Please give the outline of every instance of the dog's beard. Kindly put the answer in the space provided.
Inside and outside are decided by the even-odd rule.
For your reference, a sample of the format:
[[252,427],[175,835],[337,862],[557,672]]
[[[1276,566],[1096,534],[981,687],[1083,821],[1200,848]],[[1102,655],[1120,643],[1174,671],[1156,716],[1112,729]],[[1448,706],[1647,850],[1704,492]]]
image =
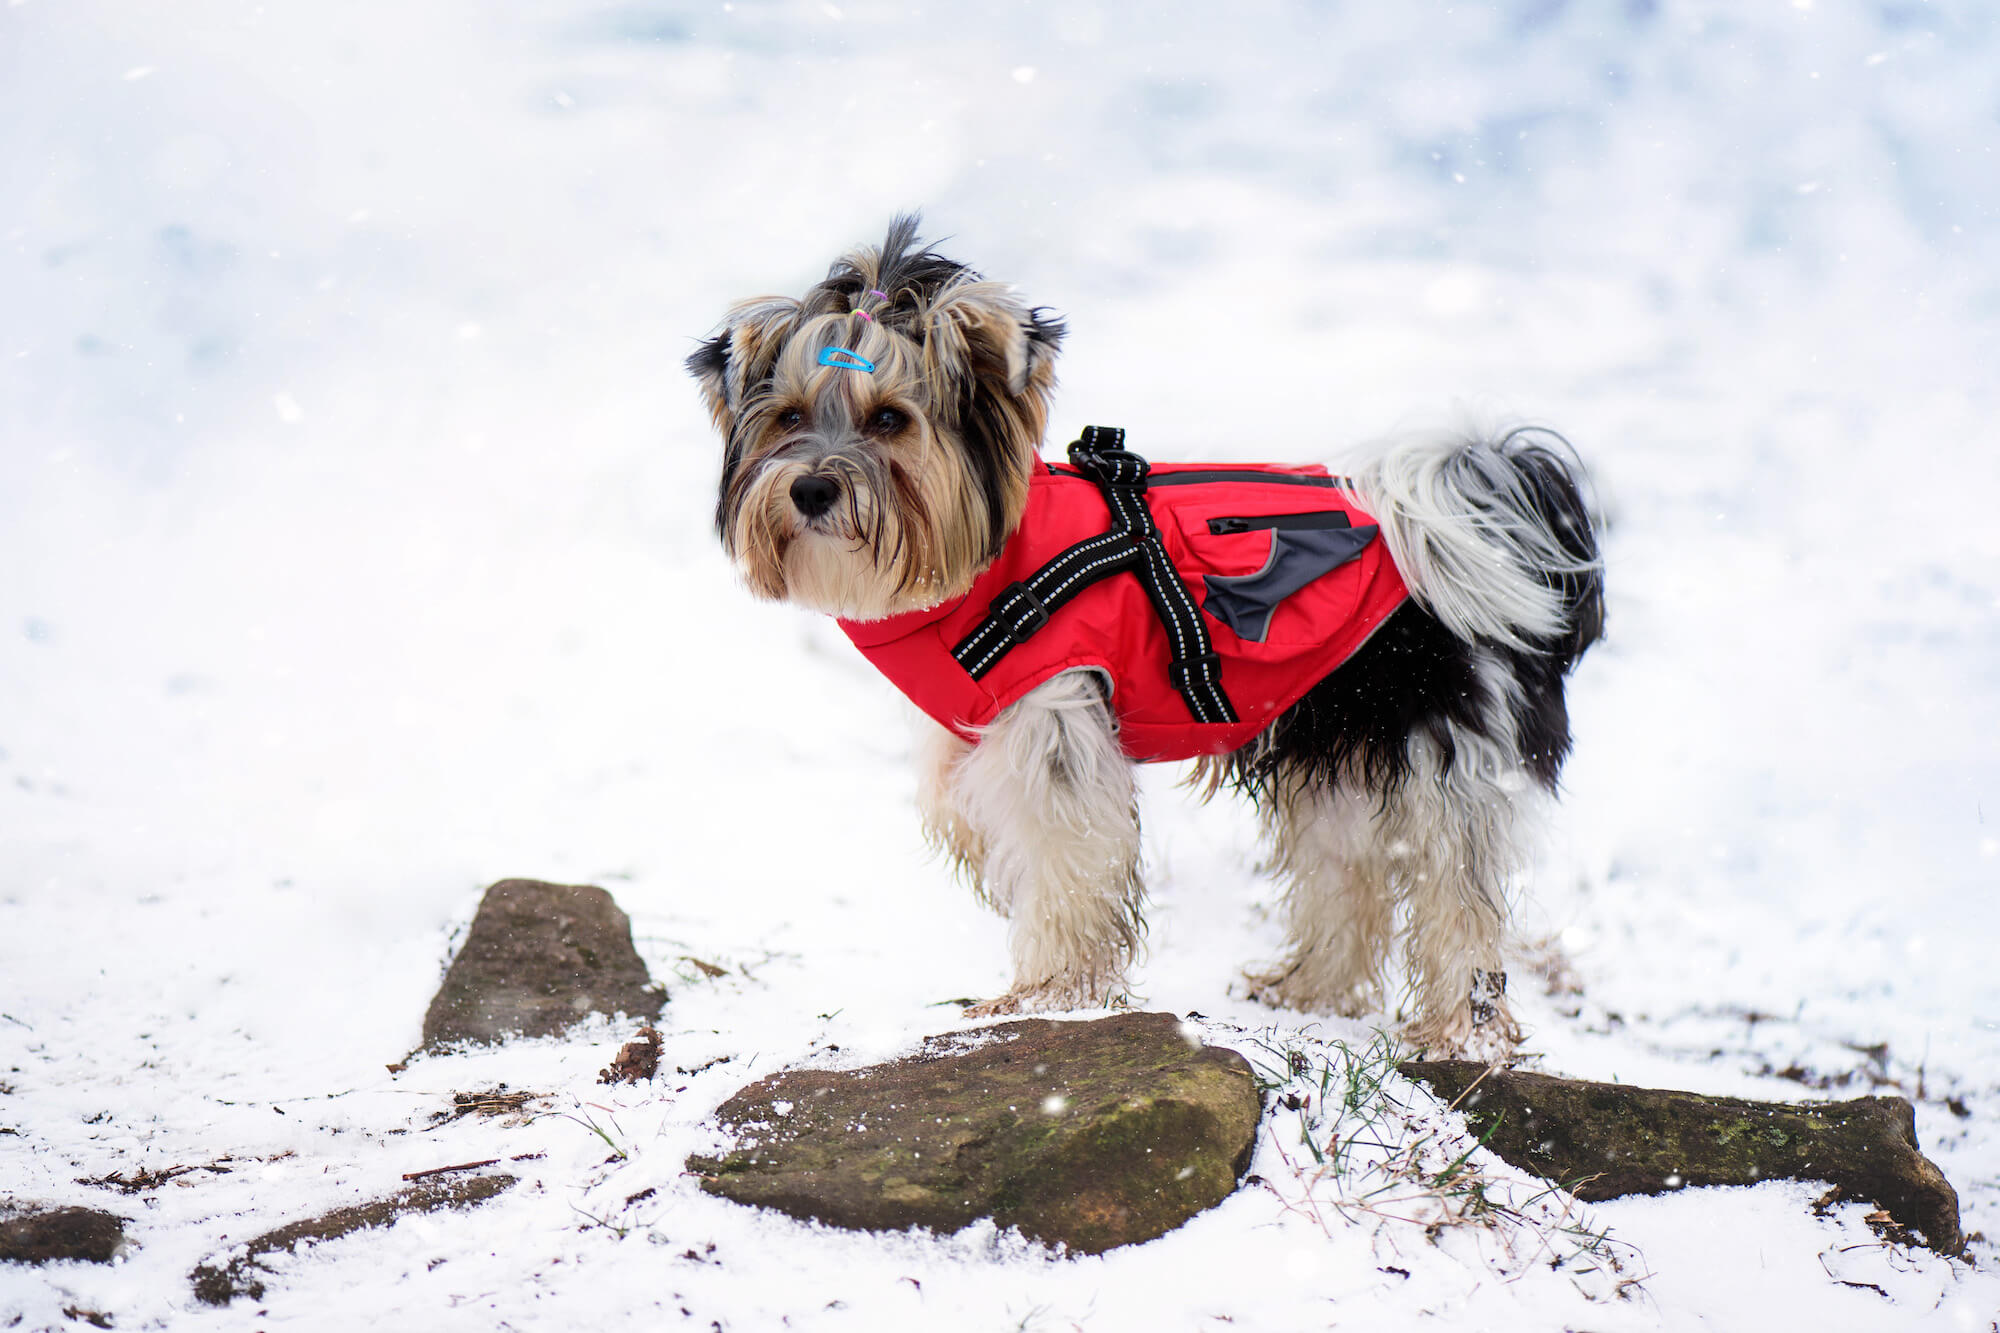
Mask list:
[[[870,620],[929,607],[962,593],[990,557],[984,502],[968,494],[969,480],[927,452],[929,466],[915,471],[868,454],[836,454],[811,467],[802,461],[773,459],[757,471],[737,501],[728,529],[729,546],[747,585],[759,596],[854,620]],[[831,508],[810,520],[799,512],[789,493],[795,480],[814,474],[837,480],[841,492]]]

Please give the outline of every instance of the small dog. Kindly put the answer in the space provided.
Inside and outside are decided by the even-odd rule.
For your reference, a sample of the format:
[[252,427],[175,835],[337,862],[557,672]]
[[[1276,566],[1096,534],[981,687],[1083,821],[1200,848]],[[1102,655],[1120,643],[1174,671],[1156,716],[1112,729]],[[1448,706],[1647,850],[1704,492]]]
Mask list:
[[1013,986],[973,1013],[1104,1005],[1117,999],[1144,928],[1134,762],[1193,758],[1209,793],[1228,783],[1253,798],[1286,892],[1287,954],[1279,965],[1248,977],[1252,994],[1269,1004],[1354,1016],[1378,1003],[1399,906],[1415,1012],[1406,1039],[1433,1052],[1507,1048],[1520,1037],[1503,993],[1506,896],[1536,810],[1571,747],[1563,679],[1602,629],[1602,569],[1579,466],[1533,433],[1412,439],[1378,449],[1342,478],[1315,467],[1150,465],[1122,447],[1122,432],[1088,429],[1064,468],[1039,459],[1063,325],[998,284],[918,243],[915,217],[898,218],[882,244],[848,253],[803,297],[743,301],[688,360],[725,445],[715,523],[724,546],[754,593],[830,614],[935,722],[922,747],[921,803],[926,831],[1010,922]]

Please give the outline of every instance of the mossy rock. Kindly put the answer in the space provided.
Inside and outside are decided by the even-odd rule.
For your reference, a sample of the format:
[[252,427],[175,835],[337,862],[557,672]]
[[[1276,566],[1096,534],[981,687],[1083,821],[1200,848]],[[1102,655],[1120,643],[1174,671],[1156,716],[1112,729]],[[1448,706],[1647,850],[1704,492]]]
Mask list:
[[915,1056],[859,1070],[783,1072],[741,1090],[720,1107],[717,1116],[736,1141],[723,1157],[692,1157],[687,1164],[710,1193],[845,1228],[891,1230],[920,1226],[951,1233],[982,1217],[1075,1252],[1093,1253],[1159,1236],[1227,1197],[1247,1167],[1262,1107],[1250,1066],[1233,1051],[1200,1045],[1171,1014],[1127,1014],[1090,1022],[1027,1020],[930,1039]]
[[1665,1193],[1692,1186],[1747,1185],[1774,1178],[1826,1181],[1846,1197],[1874,1201],[1899,1225],[1921,1233],[1929,1247],[1954,1256],[1964,1249],[1956,1193],[1938,1168],[1918,1151],[1913,1106],[1901,1097],[1864,1097],[1841,1102],[1778,1104],[1499,1070],[1472,1061],[1406,1062],[1401,1071],[1461,1111],[1493,1152],[1515,1166],[1561,1184],[1582,1201]]
[[666,993],[654,984],[632,941],[629,918],[601,887],[514,879],[497,882],[486,891],[463,944],[428,1009],[423,1028],[423,1049],[435,1051],[457,1045],[499,1043],[511,1036],[555,1036],[595,1013],[624,1015],[651,1020],[660,1014]]
[[261,1300],[266,1290],[264,1279],[272,1271],[263,1261],[277,1252],[296,1253],[301,1244],[309,1246],[365,1230],[389,1225],[405,1216],[475,1206],[496,1196],[517,1183],[515,1176],[500,1174],[427,1181],[379,1199],[338,1209],[266,1232],[236,1248],[227,1258],[198,1265],[189,1276],[197,1298],[207,1304],[225,1305],[239,1295]]

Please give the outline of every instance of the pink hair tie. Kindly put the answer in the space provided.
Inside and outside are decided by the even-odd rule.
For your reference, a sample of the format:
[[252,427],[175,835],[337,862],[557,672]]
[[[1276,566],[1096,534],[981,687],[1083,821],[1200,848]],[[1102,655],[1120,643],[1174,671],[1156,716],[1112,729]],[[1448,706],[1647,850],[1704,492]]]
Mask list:
[[875,322],[873,316],[864,310],[858,308],[850,312],[851,315],[858,315],[872,323]]

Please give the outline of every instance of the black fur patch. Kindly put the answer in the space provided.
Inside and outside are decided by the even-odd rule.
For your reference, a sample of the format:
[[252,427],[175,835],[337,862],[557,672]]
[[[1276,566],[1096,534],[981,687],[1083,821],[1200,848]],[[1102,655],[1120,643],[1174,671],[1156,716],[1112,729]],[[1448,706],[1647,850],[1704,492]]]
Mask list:
[[1230,756],[1231,777],[1236,784],[1257,796],[1356,779],[1383,797],[1398,789],[1410,773],[1409,741],[1420,732],[1451,754],[1450,723],[1486,735],[1493,702],[1475,672],[1472,650],[1414,602],[1406,602],[1387,618],[1363,647],[1282,714],[1264,738]]
[[725,446],[724,458],[719,479],[717,506],[715,512],[715,530],[727,549],[730,545],[728,518],[737,501],[735,494],[742,472],[745,450],[739,438],[740,431],[733,431]]
[[974,375],[960,411],[963,455],[985,505],[987,538],[983,560],[989,562],[998,557],[1010,534],[1007,529],[1007,484],[1012,466],[1007,441],[1007,422],[1014,412],[994,391],[996,387],[984,376]]
[[[703,385],[704,390],[727,402],[727,376],[731,345],[731,331],[726,329],[719,334],[702,342],[686,360],[686,369]],[[726,441],[715,515],[715,526],[718,536],[727,541],[727,516],[729,492],[741,464],[741,448],[733,438]]]
[[1546,790],[1554,792],[1561,769],[1572,747],[1563,676],[1573,660],[1531,652],[1503,651],[1502,655],[1519,684],[1519,696],[1512,711],[1519,751],[1517,758]]
[[720,334],[705,341],[686,360],[686,369],[699,380],[706,381],[713,379],[720,381],[724,379],[728,363],[730,346],[730,332],[726,329]]
[[1068,332],[1066,324],[1054,315],[1045,307],[1037,307],[1029,311],[1029,321],[1026,327],[1026,335],[1029,342],[1050,354],[1055,352]]
[[[976,279],[979,275],[966,265],[921,247],[916,235],[921,221],[915,213],[896,216],[884,241],[872,280],[845,258],[835,261],[825,279],[808,293],[804,301],[803,316],[848,312],[870,288],[885,292],[887,304],[870,304],[870,312],[877,321],[891,327],[903,326],[940,290],[956,281]],[[922,331],[903,329],[920,339]]]
[[1554,434],[1531,427],[1511,432],[1499,443],[1524,485],[1526,497],[1540,520],[1579,568],[1544,573],[1546,584],[1560,593],[1565,611],[1565,631],[1546,647],[1558,677],[1569,672],[1583,652],[1602,636],[1605,614],[1602,567],[1589,507],[1579,488],[1570,462],[1554,450],[1528,440],[1533,433]]

